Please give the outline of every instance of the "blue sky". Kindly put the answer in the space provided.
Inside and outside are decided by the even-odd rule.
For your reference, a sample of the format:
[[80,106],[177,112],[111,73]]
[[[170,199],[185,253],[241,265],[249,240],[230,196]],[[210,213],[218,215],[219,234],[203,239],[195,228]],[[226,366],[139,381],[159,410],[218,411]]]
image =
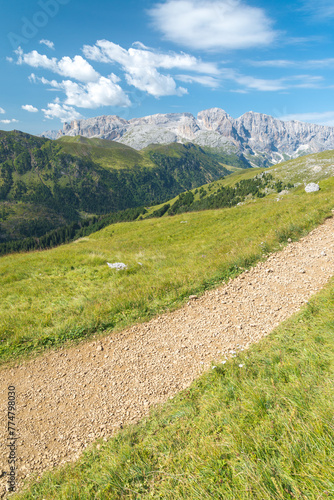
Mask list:
[[201,110],[213,107],[221,107],[235,118],[248,111],[260,112],[282,119],[293,119],[334,126],[334,38],[334,0],[244,0],[169,0],[165,1],[121,0],[13,0],[2,3],[0,21],[1,42],[0,47],[0,130],[16,129],[35,134],[45,130],[62,128],[62,122],[113,113],[126,119],[158,113],[190,112],[195,115]]

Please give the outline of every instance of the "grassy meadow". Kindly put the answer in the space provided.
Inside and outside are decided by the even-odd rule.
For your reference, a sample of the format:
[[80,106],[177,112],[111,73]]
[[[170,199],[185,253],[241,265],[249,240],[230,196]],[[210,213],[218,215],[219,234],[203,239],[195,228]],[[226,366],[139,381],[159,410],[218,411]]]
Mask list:
[[150,160],[148,156],[130,147],[114,141],[95,138],[88,139],[82,136],[77,136],[73,137],[67,136],[63,136],[56,141],[60,143],[63,151],[73,155],[89,158],[93,161],[105,168],[110,169],[128,169],[137,166],[151,168],[155,167],[154,163]]
[[[237,274],[283,244],[289,237],[296,239],[313,228],[330,215],[334,204],[334,178],[321,181],[321,191],[307,195],[301,187],[284,196],[277,203],[277,195],[273,194],[232,208],[182,214],[171,217],[115,224],[76,242],[46,251],[4,256],[0,260],[0,354],[2,363],[70,341],[77,341],[95,334],[102,335],[149,318],[162,311],[180,306],[192,293],[200,293]],[[125,271],[111,270],[106,262],[123,262],[129,266]]]
[[288,499],[317,500],[334,498],[333,464],[334,460],[334,280],[305,307],[259,343],[200,377],[189,389],[180,393],[166,404],[151,411],[150,417],[121,431],[107,442],[98,441],[86,451],[78,462],[45,474],[20,494],[14,496],[12,500],[66,500],[175,499],[268,500]]

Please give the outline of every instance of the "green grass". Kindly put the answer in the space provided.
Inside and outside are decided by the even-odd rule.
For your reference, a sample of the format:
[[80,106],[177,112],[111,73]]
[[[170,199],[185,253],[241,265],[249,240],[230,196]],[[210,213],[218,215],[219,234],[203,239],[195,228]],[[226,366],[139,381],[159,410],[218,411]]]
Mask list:
[[0,238],[0,244],[4,235],[9,239],[24,238],[30,236],[32,231],[37,229],[37,235],[39,227],[40,230],[39,234],[63,225],[66,224],[66,219],[55,211],[42,205],[20,202],[0,201],[0,231],[2,234]]
[[81,136],[70,137],[64,136],[56,140],[62,145],[62,150],[70,154],[90,159],[100,165],[104,168],[111,169],[133,168],[135,166],[154,168],[155,164],[150,160],[148,156],[126,145],[113,141],[96,138],[89,139]]
[[171,500],[182,499],[263,500],[292,499],[315,500],[334,498],[334,478],[333,474],[334,452],[334,281],[297,314],[256,345],[201,377],[190,387],[162,406],[154,409],[149,417],[138,424],[124,429],[107,442],[96,443],[75,463],[46,474],[21,494],[15,496],[15,500],[53,500],[160,499]]
[[[71,341],[87,338],[93,334],[102,335],[149,318],[164,310],[179,307],[192,292],[199,294],[236,275],[245,267],[249,267],[263,257],[263,248],[268,252],[276,249],[290,237],[295,239],[313,228],[330,215],[334,204],[334,178],[322,181],[320,191],[310,195],[299,189],[277,202],[274,195],[234,208],[185,214],[172,217],[116,224],[76,242],[47,251],[4,256],[0,260],[0,354],[2,363]],[[119,272],[108,268],[107,262],[123,262],[128,265],[128,270]]]

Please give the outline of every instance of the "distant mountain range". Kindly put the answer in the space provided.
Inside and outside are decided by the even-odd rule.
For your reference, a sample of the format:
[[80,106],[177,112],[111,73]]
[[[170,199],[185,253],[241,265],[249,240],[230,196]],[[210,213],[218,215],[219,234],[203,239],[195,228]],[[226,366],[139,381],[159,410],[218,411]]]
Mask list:
[[128,120],[112,115],[72,121],[64,124],[62,131],[46,131],[41,135],[50,139],[54,139],[64,136],[82,136],[90,138],[100,138],[119,142],[138,150],[142,149],[152,144],[163,144],[191,142],[202,147],[216,148],[229,154],[236,154],[247,159],[251,166],[266,166],[307,154],[319,152],[330,149],[334,149],[334,127],[330,127],[295,121],[282,121],[267,115],[252,112],[248,112],[235,120],[219,107],[199,112],[196,119],[191,113],[160,114]]

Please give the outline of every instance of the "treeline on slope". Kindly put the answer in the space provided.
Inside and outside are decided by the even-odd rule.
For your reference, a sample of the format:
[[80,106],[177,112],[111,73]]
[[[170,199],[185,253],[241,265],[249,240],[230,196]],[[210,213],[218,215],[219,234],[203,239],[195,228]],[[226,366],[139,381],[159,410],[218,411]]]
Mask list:
[[[263,173],[251,179],[243,180],[239,181],[234,187],[226,187],[222,186],[214,193],[208,196],[208,192],[203,186],[198,190],[196,189],[195,194],[200,193],[200,199],[195,201],[195,196],[193,192],[189,191],[180,194],[177,199],[172,205],[168,203],[156,210],[146,218],[157,218],[161,217],[165,214],[171,215],[192,211],[196,211],[229,207],[234,206],[243,201],[249,194],[261,198],[265,196],[264,188],[268,188],[273,189],[277,192],[295,187],[289,183],[285,185],[282,181],[278,181],[269,173]],[[83,237],[87,236],[112,224],[119,222],[128,222],[143,218],[147,211],[143,206],[139,208],[134,208],[99,216],[95,216],[83,221],[79,221],[68,224],[49,232],[41,237],[32,237],[17,241],[11,241],[0,244],[0,255],[3,255],[14,252],[40,250],[52,248],[65,243],[69,243]],[[206,189],[210,190],[211,186]]]
[[143,207],[125,210],[101,216],[94,216],[84,221],[73,222],[56,229],[48,232],[40,237],[30,237],[19,240],[0,243],[0,255],[3,255],[15,252],[39,250],[49,249],[65,243],[69,243],[83,237],[85,237],[110,225],[119,222],[127,222],[135,220],[146,213],[148,211]]
[[[147,148],[150,159],[154,163],[160,168],[168,172],[183,185],[189,184],[193,186],[185,189],[191,189],[197,187],[231,173],[229,170],[222,166],[222,155],[219,155],[219,161],[212,153],[206,152],[203,148],[192,143],[181,144],[177,143],[168,145],[150,146]],[[235,154],[231,165],[239,166],[240,159]],[[203,182],[204,177],[207,181]]]
[[249,162],[243,154],[237,154],[231,151],[230,152],[226,151],[222,148],[202,147],[201,149],[212,159],[220,163],[228,165],[232,165],[242,169],[246,169],[253,168]]
[[[168,148],[165,152],[151,151],[150,155],[156,166],[155,168],[139,167],[116,169],[103,167],[84,157],[65,153],[59,143],[20,132],[0,132],[0,202],[27,203],[45,207],[61,216],[68,223],[77,222],[81,219],[80,212],[99,215],[142,206],[157,204],[174,197],[179,193],[218,179],[229,172],[217,162],[207,157],[200,147],[192,145],[180,145],[178,157],[173,156],[175,152],[169,157]],[[13,239],[1,228],[3,242]],[[39,224],[35,216],[33,225]]]
[[[173,215],[191,211],[197,211],[230,207],[234,206],[244,201],[246,197],[250,195],[261,198],[266,195],[265,189],[268,188],[277,192],[294,187],[291,183],[285,184],[280,180],[277,181],[270,173],[262,173],[251,179],[244,179],[238,182],[232,187],[228,187],[221,186],[215,193],[207,194],[211,187],[210,185],[206,190],[203,186],[198,190],[181,193],[173,204],[166,204],[152,213],[149,217],[162,217],[164,214]],[[194,200],[197,193],[199,193],[199,199]]]
[[32,136],[32,144],[26,137],[23,143],[7,137],[4,145],[0,139],[0,201],[16,201],[40,204],[56,210],[70,220],[78,219],[78,211],[101,214],[137,206],[169,196],[169,191],[177,193],[177,188],[171,175],[163,171],[153,172],[149,169],[141,168],[134,168],[130,170],[107,170],[95,164],[91,161],[62,152],[61,147],[53,141],[48,141],[36,147]]

